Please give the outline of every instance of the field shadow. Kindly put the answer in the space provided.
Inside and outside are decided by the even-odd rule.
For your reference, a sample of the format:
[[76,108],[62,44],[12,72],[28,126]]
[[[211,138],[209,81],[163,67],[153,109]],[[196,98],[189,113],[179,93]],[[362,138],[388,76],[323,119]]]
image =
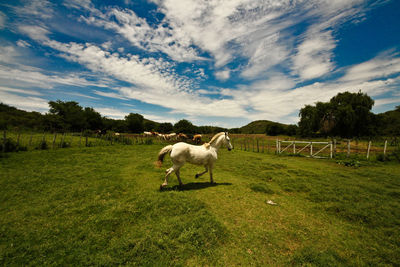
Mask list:
[[231,183],[217,183],[203,182],[199,182],[197,183],[191,183],[183,184],[182,186],[176,185],[175,185],[171,187],[161,188],[160,186],[160,192],[177,191],[184,191],[195,190],[199,190],[211,187],[220,186],[228,186],[233,184]]

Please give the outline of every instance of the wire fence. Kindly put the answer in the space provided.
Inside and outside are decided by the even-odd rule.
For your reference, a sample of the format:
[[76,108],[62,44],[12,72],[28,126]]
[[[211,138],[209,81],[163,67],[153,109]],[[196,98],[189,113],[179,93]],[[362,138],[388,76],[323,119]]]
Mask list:
[[[374,140],[342,139],[296,140],[292,138],[280,136],[276,137],[259,134],[230,134],[232,144],[235,149],[252,152],[285,155],[307,156],[323,158],[350,158],[383,159],[399,150],[399,138],[394,137],[390,138],[383,138]],[[202,141],[198,143],[189,138],[184,139],[174,138],[168,139],[157,136],[146,136],[143,134],[126,134],[112,133],[102,134],[85,131],[74,133],[50,133],[46,132],[42,133],[32,132],[33,133],[6,131],[4,130],[1,137],[0,144],[0,152],[5,152],[35,150],[54,149],[73,147],[80,147],[78,148],[101,146],[108,146],[118,144],[133,145],[169,144],[183,141],[194,144],[200,144],[209,141],[213,135],[209,134],[202,135]]]

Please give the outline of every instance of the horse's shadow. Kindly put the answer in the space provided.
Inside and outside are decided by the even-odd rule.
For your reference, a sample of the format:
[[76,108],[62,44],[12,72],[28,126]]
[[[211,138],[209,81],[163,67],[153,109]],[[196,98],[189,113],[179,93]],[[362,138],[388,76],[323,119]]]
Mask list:
[[199,190],[211,187],[219,186],[223,185],[227,186],[228,185],[232,185],[232,183],[217,183],[203,182],[200,182],[196,183],[191,183],[183,184],[182,186],[178,185],[175,185],[171,187],[168,187],[164,188],[160,187],[160,192],[175,191],[184,191],[195,190]]

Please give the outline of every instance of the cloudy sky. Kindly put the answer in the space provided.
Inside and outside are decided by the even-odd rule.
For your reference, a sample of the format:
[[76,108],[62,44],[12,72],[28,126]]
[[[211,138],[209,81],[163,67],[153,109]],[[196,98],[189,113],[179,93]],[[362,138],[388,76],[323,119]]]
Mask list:
[[77,101],[83,107],[92,107],[106,117],[121,118],[132,112],[143,114],[146,118],[161,122],[175,122],[184,118],[198,125],[217,125],[227,127],[240,127],[251,121],[264,119],[286,123],[297,123],[299,110],[305,105],[328,100],[340,91],[365,92],[375,100],[374,113],[390,110],[400,103],[400,1],[396,0],[204,0],[121,0],[117,1],[75,0],[48,1],[44,0],[0,1],[0,101],[25,110],[47,112],[49,100]]

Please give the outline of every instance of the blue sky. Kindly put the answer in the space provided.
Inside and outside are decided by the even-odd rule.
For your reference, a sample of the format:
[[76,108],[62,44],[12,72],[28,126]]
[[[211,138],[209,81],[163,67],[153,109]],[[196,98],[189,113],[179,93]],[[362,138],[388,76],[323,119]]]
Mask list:
[[118,1],[72,0],[49,1],[45,0],[0,1],[0,102],[31,111],[48,112],[48,100],[78,101],[82,107],[92,107],[106,117],[121,118],[130,113],[139,113],[150,119],[160,122],[176,122],[184,117],[197,125],[216,125],[226,127],[240,127],[254,120],[264,119],[286,123],[298,123],[298,109],[318,101],[327,101],[339,92],[362,90],[375,100],[374,112],[378,113],[393,109],[400,103],[400,1],[322,0],[225,0],[165,0],[122,0]]

